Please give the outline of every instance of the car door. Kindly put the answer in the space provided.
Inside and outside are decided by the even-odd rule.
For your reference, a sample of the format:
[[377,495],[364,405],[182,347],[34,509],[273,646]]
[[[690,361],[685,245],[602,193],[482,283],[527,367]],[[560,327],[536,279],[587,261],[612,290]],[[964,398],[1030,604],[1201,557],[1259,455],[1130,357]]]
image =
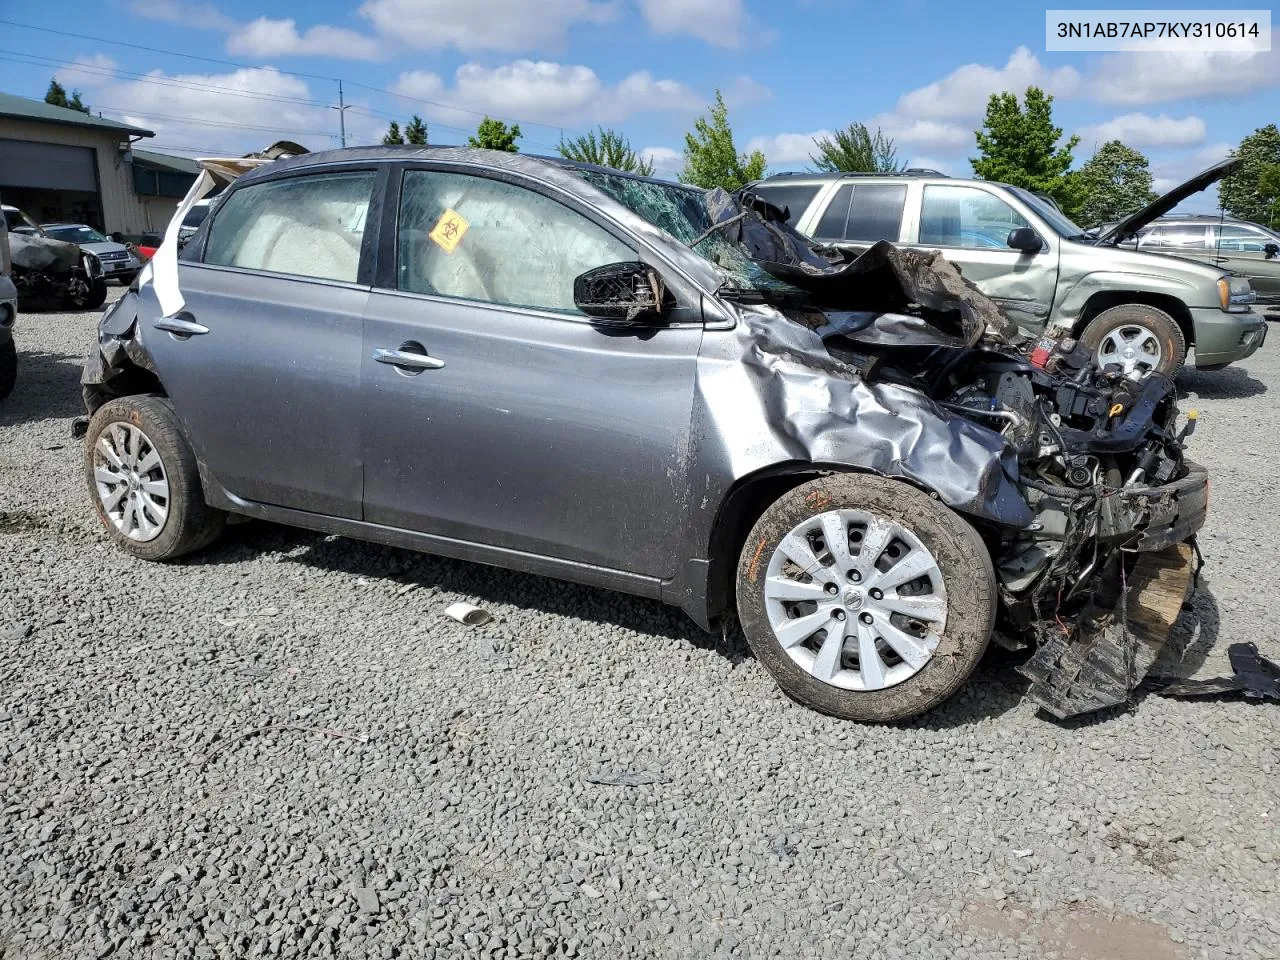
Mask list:
[[696,302],[677,310],[668,323],[642,328],[598,326],[573,306],[573,279],[590,268],[641,257],[634,243],[595,214],[535,183],[438,168],[404,170],[397,201],[398,224],[387,224],[381,250],[389,254],[366,313],[364,362],[365,520],[461,540],[652,576],[670,576],[680,532],[670,521],[683,499],[696,361],[703,328]]
[[[960,268],[962,275],[999,304],[1022,328],[1034,331],[1044,327],[1051,309],[1058,270],[1057,238],[1032,224],[998,194],[973,185],[931,183],[923,185],[916,236],[903,238],[922,247],[938,249]],[[1045,248],[1038,252],[1024,252],[1012,249],[1006,243],[1011,230],[1030,226],[1043,239]]]
[[1249,278],[1260,305],[1271,307],[1280,305],[1280,240],[1257,227],[1245,224],[1214,225],[1210,245],[1215,264]]
[[221,203],[200,248],[188,250],[179,266],[179,282],[186,306],[174,317],[160,317],[144,335],[159,374],[201,460],[226,491],[245,500],[347,518],[360,518],[363,477],[359,415],[363,314],[369,294],[374,241],[369,215],[377,174],[369,169],[319,171],[239,186]]

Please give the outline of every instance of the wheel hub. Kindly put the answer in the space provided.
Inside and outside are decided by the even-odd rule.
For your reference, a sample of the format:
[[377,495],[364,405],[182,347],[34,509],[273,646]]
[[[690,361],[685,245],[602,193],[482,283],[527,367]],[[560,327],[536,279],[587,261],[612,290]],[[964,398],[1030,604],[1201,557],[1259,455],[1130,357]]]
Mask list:
[[850,588],[846,590],[844,597],[844,604],[847,610],[857,610],[862,607],[864,600],[862,593],[855,588]]
[[107,521],[130,540],[145,542],[155,539],[164,530],[170,504],[170,488],[160,455],[146,433],[132,423],[112,422],[102,431],[93,449],[94,485]]

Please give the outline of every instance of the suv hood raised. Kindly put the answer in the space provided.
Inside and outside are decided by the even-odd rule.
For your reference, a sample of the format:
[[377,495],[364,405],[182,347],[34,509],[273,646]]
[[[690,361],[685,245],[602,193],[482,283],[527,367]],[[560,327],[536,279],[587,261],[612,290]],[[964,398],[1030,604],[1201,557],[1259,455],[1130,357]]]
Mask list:
[[1096,241],[1097,245],[1115,245],[1127,239],[1153,221],[1167,213],[1189,196],[1202,191],[1239,168],[1242,162],[1239,158],[1229,158],[1210,167],[1164,194],[1101,234]]

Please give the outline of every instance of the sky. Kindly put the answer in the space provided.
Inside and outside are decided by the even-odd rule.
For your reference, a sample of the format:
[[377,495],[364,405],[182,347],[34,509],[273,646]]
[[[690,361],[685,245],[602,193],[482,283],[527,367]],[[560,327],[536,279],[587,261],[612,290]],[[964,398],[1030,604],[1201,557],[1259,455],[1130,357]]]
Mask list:
[[[463,143],[485,113],[521,123],[523,152],[553,153],[558,142],[601,124],[620,130],[669,178],[678,175],[685,133],[719,89],[724,93],[739,150],[763,149],[771,171],[805,169],[816,137],[858,120],[893,137],[901,160],[965,177],[989,94],[1039,85],[1055,96],[1054,117],[1067,135],[1078,134],[1077,165],[1108,139],[1118,138],[1149,155],[1156,188],[1161,191],[1225,156],[1241,137],[1280,118],[1280,53],[1090,53],[1045,51],[1044,7],[1022,3],[830,0],[327,0],[251,3],[236,0],[61,0],[55,5],[0,5],[0,90],[41,99],[52,75],[79,91],[94,111],[157,132],[142,148],[190,155],[239,154],[287,137],[315,150],[339,144],[338,82],[343,80],[347,144],[378,142],[391,120],[421,114],[435,143]],[[1208,191],[1182,205],[1184,211],[1212,211],[1217,195]]]

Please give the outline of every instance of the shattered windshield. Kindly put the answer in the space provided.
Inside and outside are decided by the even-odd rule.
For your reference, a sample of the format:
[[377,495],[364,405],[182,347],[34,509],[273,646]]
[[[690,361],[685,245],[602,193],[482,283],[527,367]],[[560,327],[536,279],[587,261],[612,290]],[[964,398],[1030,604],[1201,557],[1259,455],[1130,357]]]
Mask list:
[[662,184],[622,175],[579,169],[574,172],[586,181],[605,192],[636,214],[667,233],[719,268],[727,276],[720,292],[730,295],[737,290],[790,298],[805,298],[805,292],[772,276],[747,256],[738,245],[726,239],[721,231],[710,231],[713,223],[705,205],[703,191],[677,184]]

